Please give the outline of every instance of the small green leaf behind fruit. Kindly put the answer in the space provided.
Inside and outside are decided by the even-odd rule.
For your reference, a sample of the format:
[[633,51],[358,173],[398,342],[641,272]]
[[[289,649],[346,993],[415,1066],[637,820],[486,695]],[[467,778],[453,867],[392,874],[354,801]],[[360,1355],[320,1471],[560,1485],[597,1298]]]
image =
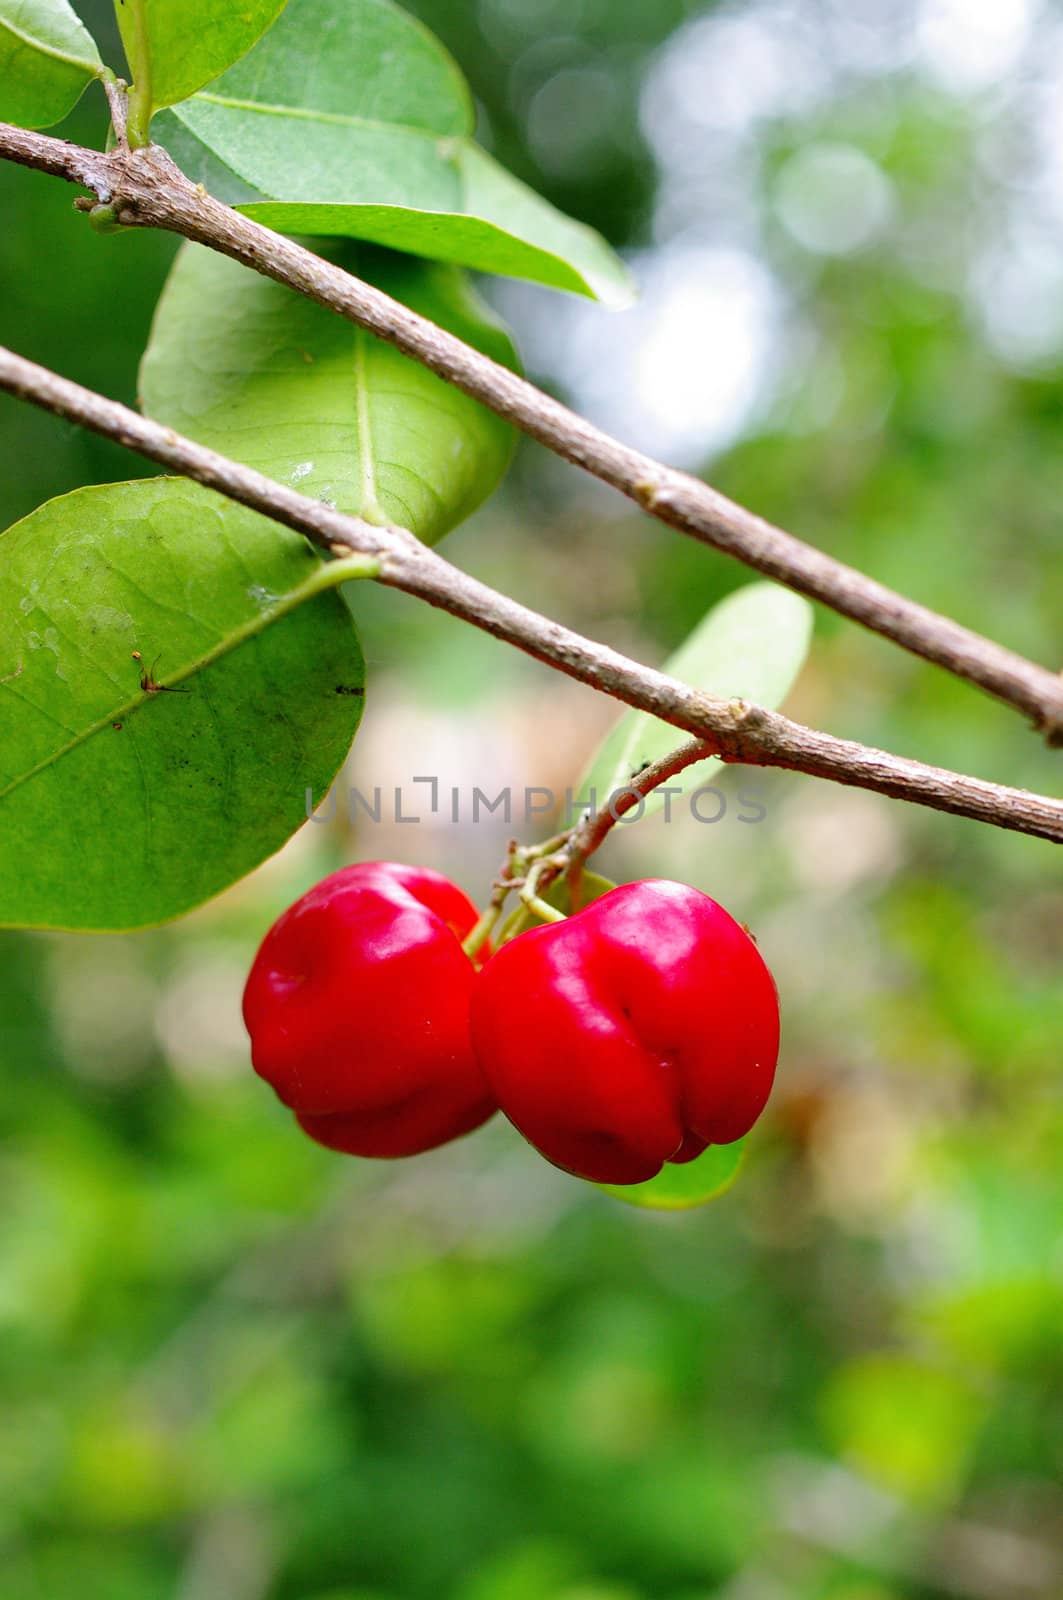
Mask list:
[[637,1207],[662,1210],[681,1210],[696,1207],[717,1198],[729,1189],[737,1177],[744,1155],[745,1139],[726,1145],[712,1145],[692,1161],[681,1164],[667,1163],[655,1177],[642,1183],[630,1185],[594,1185],[615,1198]]
[[345,758],[363,709],[364,662],[349,610],[331,587],[342,577],[344,563],[323,563],[301,537],[182,479],[153,479],[83,489],[49,502],[0,536],[0,611],[9,621],[0,648],[0,925],[97,930],[130,929],[170,919],[217,894],[277,850],[306,818],[306,790],[323,793]]
[[[496,488],[508,465],[515,441],[512,428],[484,407],[394,348],[291,291],[206,248],[185,244],[178,256],[158,306],[139,377],[144,410],[164,423],[307,494],[376,523],[397,522],[431,544],[468,515]],[[505,331],[478,301],[457,269],[344,243],[328,251],[331,257],[508,366],[517,366],[517,355]]]
[[62,120],[77,102],[88,83],[104,69],[95,42],[66,0],[0,0],[0,119],[28,128],[45,128]]
[[626,268],[596,232],[562,214],[504,170],[472,140],[474,113],[470,92],[452,58],[423,26],[387,0],[291,0],[284,14],[248,56],[207,88],[159,119],[155,134],[186,172],[221,199],[280,232],[346,236],[474,269],[529,279],[622,306],[633,296]]
[[[801,597],[773,583],[758,582],[743,587],[712,608],[665,665],[663,671],[692,687],[726,700],[738,697],[771,710],[783,703],[807,656],[812,630],[812,607]],[[647,713],[631,711],[624,714],[609,732],[582,777],[577,793],[584,797],[594,790],[598,809],[604,811],[610,796],[625,788],[642,768],[663,758],[685,741],[681,732]],[[713,756],[669,780],[669,786],[687,793],[705,783],[723,764]],[[665,804],[661,791],[654,791],[645,799],[644,816]]]
[[[569,880],[565,875],[557,879],[540,896],[546,903],[568,916],[590,904],[615,888],[616,883],[584,868],[579,881],[578,904],[574,906]],[[520,901],[503,923],[494,941],[495,949],[533,927],[542,925],[541,919]]]

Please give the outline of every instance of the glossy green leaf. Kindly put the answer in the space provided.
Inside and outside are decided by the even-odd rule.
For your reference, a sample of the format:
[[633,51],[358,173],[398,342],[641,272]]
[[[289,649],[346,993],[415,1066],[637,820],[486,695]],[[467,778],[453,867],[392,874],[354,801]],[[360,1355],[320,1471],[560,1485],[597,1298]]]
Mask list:
[[[397,522],[431,543],[472,512],[501,480],[513,449],[513,430],[493,413],[394,348],[281,286],[201,246],[183,247],[161,298],[140,376],[142,402],[149,414],[231,457],[372,522]],[[456,269],[345,243],[331,254],[421,313],[510,366],[517,362],[507,335],[478,302]]]
[[643,1183],[628,1185],[594,1185],[615,1198],[637,1207],[665,1210],[682,1210],[704,1204],[718,1197],[731,1187],[737,1177],[744,1154],[744,1139],[730,1144],[709,1146],[697,1159],[683,1164],[666,1163],[659,1174]]
[[[342,763],[361,716],[364,664],[348,609],[330,587],[342,579],[345,563],[323,563],[301,537],[182,479],[155,479],[87,488],[49,502],[0,536],[0,612],[6,620],[0,651],[0,925],[110,930],[141,926],[175,917],[226,887],[278,849],[306,818],[306,788],[322,794]],[[146,692],[140,677],[153,671],[156,680],[181,692]]]
[[[724,699],[739,697],[768,709],[781,705],[805,661],[811,637],[813,611],[805,599],[772,583],[757,583],[741,588],[712,609],[674,655],[665,663],[664,670],[688,685]],[[644,712],[626,712],[606,737],[581,780],[578,793],[588,797],[593,789],[599,811],[604,809],[610,796],[628,785],[635,774],[678,747],[685,739],[676,729]],[[723,763],[712,757],[668,781],[672,788],[688,792],[705,783]],[[647,797],[644,815],[664,804],[660,792]]]
[[159,122],[154,133],[190,175],[224,200],[278,231],[355,237],[407,252],[487,271],[525,278],[622,304],[632,297],[627,271],[598,234],[561,214],[506,172],[472,142],[473,109],[467,88],[451,58],[422,26],[386,0],[351,0],[339,9],[329,0],[292,0],[283,16],[243,62]]
[[154,0],[115,0],[115,9],[133,83],[149,111],[182,101],[237,62],[283,11],[286,0]]
[[62,119],[73,107],[90,81],[103,67],[94,41],[66,0],[0,0],[0,119],[30,128],[48,127]]

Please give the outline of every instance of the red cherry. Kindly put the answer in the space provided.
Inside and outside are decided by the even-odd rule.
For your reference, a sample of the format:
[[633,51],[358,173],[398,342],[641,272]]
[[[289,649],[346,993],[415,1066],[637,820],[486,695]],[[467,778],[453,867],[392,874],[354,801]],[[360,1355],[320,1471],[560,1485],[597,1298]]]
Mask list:
[[291,906],[270,929],[253,963],[244,994],[244,1018],[251,1037],[253,1063],[313,1139],[332,1148],[361,1156],[396,1157],[427,1150],[474,1129],[497,1108],[471,1048],[468,1015],[476,969],[459,943],[477,921],[477,910],[463,892],[438,872],[384,862],[350,866],[327,877]]
[[551,1162],[585,1179],[616,1184],[638,1183],[655,1175],[665,1161],[689,1161],[711,1143],[729,1143],[747,1133],[763,1109],[771,1089],[779,1046],[778,998],[771,975],[749,934],[716,902],[693,888],[659,879],[621,885],[564,922],[534,928],[501,947],[475,980],[471,1016],[474,1047],[501,1108],[528,1140]]

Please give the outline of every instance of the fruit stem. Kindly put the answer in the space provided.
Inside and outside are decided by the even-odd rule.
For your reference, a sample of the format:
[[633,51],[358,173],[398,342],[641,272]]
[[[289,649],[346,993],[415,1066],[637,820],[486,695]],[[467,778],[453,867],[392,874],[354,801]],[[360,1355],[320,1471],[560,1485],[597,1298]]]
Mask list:
[[475,957],[497,926],[509,894],[518,889],[522,907],[508,917],[503,933],[520,918],[524,909],[543,921],[562,921],[566,918],[537,895],[536,886],[541,876],[548,873],[550,881],[557,875],[559,858],[557,852],[565,849],[572,830],[567,830],[537,845],[523,846],[514,838],[509,841],[506,860],[493,885],[491,898],[474,926],[462,942],[462,948],[470,958]]
[[[689,766],[718,753],[709,741],[693,740],[632,775],[630,783],[610,796],[608,808],[599,814],[589,809],[574,826],[537,845],[522,846],[515,838],[509,841],[506,861],[494,885],[490,902],[462,944],[470,958],[476,955],[497,925],[509,892],[517,888],[522,909],[542,922],[555,923],[566,920],[566,915],[549,904],[540,894],[563,873],[567,874],[572,910],[580,908],[583,867],[621,818],[657,787]],[[502,928],[502,944],[521,924],[522,910],[513,911]]]
[[501,915],[505,895],[496,903],[494,898],[483,912],[470,932],[462,942],[462,948],[470,958],[474,957],[489,938]]
[[558,861],[556,856],[541,856],[530,869],[519,892],[519,897],[524,906],[542,921],[552,923],[567,921],[565,914],[556,909],[540,898],[537,892],[539,881],[543,876],[549,874],[551,878],[557,875]]
[[529,896],[522,890],[521,895],[522,901],[527,908],[544,922],[555,923],[563,922],[567,920],[566,914],[559,911],[537,896]]

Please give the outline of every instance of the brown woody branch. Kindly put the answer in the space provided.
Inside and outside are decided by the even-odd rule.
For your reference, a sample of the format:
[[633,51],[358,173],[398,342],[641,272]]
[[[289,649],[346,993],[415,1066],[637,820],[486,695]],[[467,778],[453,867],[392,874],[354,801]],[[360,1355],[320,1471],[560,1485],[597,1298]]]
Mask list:
[[572,830],[563,847],[568,865],[581,864],[599,849],[612,829],[627,813],[643,803],[649,795],[691,766],[712,757],[716,752],[702,741],[696,739],[676,748],[663,757],[631,775],[628,782],[613,795],[604,797],[604,809],[591,808]]
[[801,726],[780,714],[742,702],[716,699],[586,638],[504,596],[448,563],[405,530],[379,527],[345,515],[199,445],[169,429],[0,347],[0,388],[117,441],[161,464],[300,532],[333,554],[355,552],[371,559],[377,580],[420,598],[488,632],[578,680],[657,717],[705,743],[705,754],[718,754],[724,761],[790,768],[1050,840],[1063,843],[1063,801],[1001,786],[916,762]]
[[84,185],[117,209],[121,224],[159,227],[211,247],[282,283],[388,341],[562,456],[624,493],[658,519],[851,618],[1028,715],[1051,745],[1063,744],[1063,677],[911,600],[764,521],[695,478],[666,467],[619,442],[515,374],[370,285],[213,199],[185,177],[160,147],[103,154],[0,123],[0,156]]
[[[576,824],[559,837],[531,851],[511,850],[510,863],[520,864],[520,858],[535,857],[521,891],[521,899],[544,920],[563,920],[562,916],[540,897],[562,872],[567,874],[574,908],[580,903],[580,883],[585,863],[603,844],[611,831],[629,811],[643,805],[650,794],[691,766],[714,756],[717,752],[712,745],[695,738],[632,774],[626,784],[603,798],[605,807],[599,811],[596,803],[599,797],[591,793],[587,810]],[[513,873],[505,870],[496,883],[496,896],[491,903],[500,905],[507,889],[506,879]]]

